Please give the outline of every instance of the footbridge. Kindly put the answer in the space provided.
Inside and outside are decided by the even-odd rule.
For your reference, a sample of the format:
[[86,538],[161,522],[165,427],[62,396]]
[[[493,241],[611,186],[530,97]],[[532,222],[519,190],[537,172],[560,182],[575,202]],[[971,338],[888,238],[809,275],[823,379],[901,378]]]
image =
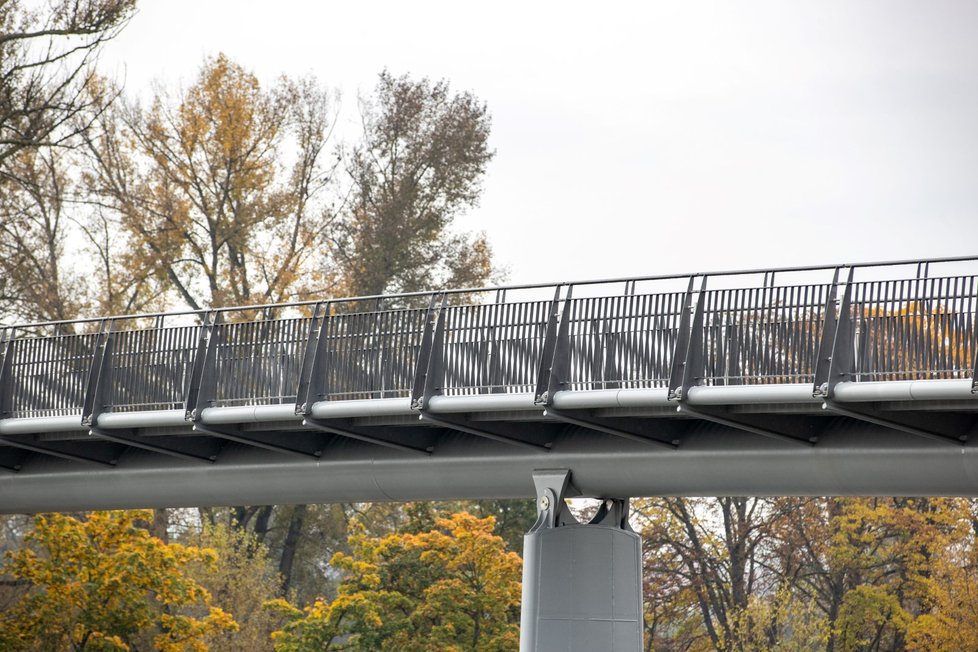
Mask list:
[[533,496],[533,468],[573,468],[573,491],[586,495],[837,494],[978,494],[978,449],[968,445],[978,413],[976,386],[978,259],[955,259],[626,279],[345,299],[208,311],[127,316],[6,326],[0,347],[0,510],[7,512],[242,503],[438,499]]
[[[627,497],[647,495],[978,495],[978,313],[978,257],[649,277],[365,297],[194,312],[116,316],[67,322],[10,325],[3,329],[0,369],[0,512],[109,508],[537,496],[541,518],[528,538],[523,633],[529,649],[634,649],[634,615],[620,593],[634,594],[628,572],[607,586],[632,615],[595,618],[593,612],[609,598],[592,578],[553,573],[552,560],[587,551],[600,569],[637,563],[634,534],[627,532]],[[581,495],[608,499],[592,527],[577,526],[563,507],[563,498]],[[558,604],[569,595],[586,595],[581,619],[571,606],[550,617],[541,605]],[[580,532],[568,543],[540,543],[547,532]],[[562,645],[594,634],[597,647]],[[582,622],[615,623],[599,633]],[[613,542],[592,533],[621,533]]]

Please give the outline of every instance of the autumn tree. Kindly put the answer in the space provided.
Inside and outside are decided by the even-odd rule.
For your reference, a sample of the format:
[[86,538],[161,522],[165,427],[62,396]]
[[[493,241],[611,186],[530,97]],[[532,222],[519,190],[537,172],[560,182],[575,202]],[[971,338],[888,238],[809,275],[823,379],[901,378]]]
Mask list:
[[214,603],[232,615],[238,624],[237,628],[213,631],[204,638],[209,652],[236,652],[242,650],[257,652],[272,650],[271,632],[277,628],[277,618],[264,607],[264,603],[279,596],[280,582],[266,548],[250,532],[222,524],[214,526],[204,522],[200,528],[191,528],[180,540],[195,547],[214,551],[217,563],[196,562],[187,573],[210,594]]
[[66,258],[65,241],[71,236],[73,177],[72,149],[115,95],[105,93],[96,101],[89,88],[95,79],[95,64],[101,48],[123,28],[134,12],[135,0],[57,0],[47,3],[10,0],[0,3],[0,244],[0,311],[20,320],[58,320],[77,316],[88,304],[87,284],[77,282],[89,271],[74,269]]
[[492,273],[490,248],[484,235],[470,236],[452,231],[453,220],[477,203],[482,189],[482,177],[494,153],[488,147],[490,120],[486,105],[469,92],[453,93],[446,81],[413,80],[406,76],[396,77],[385,70],[380,76],[373,95],[361,100],[362,140],[346,150],[345,169],[351,185],[349,204],[342,227],[337,256],[345,291],[351,295],[370,295],[448,286],[467,287],[482,285]]
[[0,193],[0,306],[7,314],[23,320],[62,320],[77,316],[86,302],[87,294],[80,290],[80,270],[74,269],[65,261],[65,246],[70,230],[70,210],[66,204],[71,180],[64,161],[66,153],[53,148],[37,149],[26,148],[8,158],[3,167],[9,174]]
[[[492,277],[491,250],[485,236],[460,233],[452,228],[457,217],[477,204],[482,190],[482,179],[493,154],[488,145],[491,121],[485,104],[469,92],[454,93],[447,82],[397,77],[386,71],[381,73],[373,93],[360,100],[362,131],[360,140],[343,148],[346,199],[336,224],[334,256],[337,294],[350,296],[415,291],[449,286],[466,287],[483,285]],[[303,540],[310,509],[305,506],[290,507],[286,541],[283,545],[280,568],[288,587],[296,564],[294,557]]]
[[924,581],[927,585],[930,598],[927,610],[923,613],[909,626],[907,636],[910,649],[926,652],[938,652],[944,650],[967,650],[978,649],[978,546],[974,538],[976,533],[972,521],[972,531],[968,545],[952,544],[945,549],[944,554],[935,558]]
[[7,161],[22,150],[69,144],[72,138],[86,129],[91,118],[91,98],[86,91],[86,84],[95,76],[94,63],[103,45],[118,33],[133,14],[136,0],[57,0],[41,5],[24,0],[7,0],[0,3],[0,182],[17,174],[6,167]]
[[[973,554],[978,538],[973,501],[955,498],[782,498],[762,499],[670,499],[638,502],[636,510],[645,528],[645,575],[648,649],[721,650],[825,650],[829,652],[966,649],[975,632],[973,587],[976,576]],[[746,601],[736,601],[739,568],[746,572]],[[741,505],[759,505],[758,509],[741,513]]]
[[16,604],[0,614],[0,648],[7,650],[120,650],[129,650],[142,641],[166,652],[203,650],[205,637],[238,627],[230,615],[212,604],[210,594],[186,574],[190,564],[216,562],[213,550],[162,543],[139,524],[152,516],[147,511],[95,512],[82,519],[60,514],[37,515],[33,530],[27,535],[24,547],[6,554],[5,573],[30,587]]
[[[375,91],[361,99],[362,135],[352,142],[335,146],[330,140],[337,104],[316,80],[286,78],[267,85],[225,56],[206,60],[196,80],[182,92],[157,91],[149,103],[113,100],[121,93],[109,81],[87,75],[80,110],[72,117],[84,148],[68,155],[45,147],[22,151],[14,161],[22,171],[18,186],[2,196],[0,221],[5,236],[0,272],[0,300],[22,319],[65,319],[83,313],[116,314],[182,305],[201,308],[325,297],[351,293],[485,283],[493,272],[486,238],[456,233],[453,221],[478,201],[485,167],[493,155],[487,145],[490,120],[484,104],[471,94],[453,92],[447,83],[382,74]],[[236,506],[215,519],[250,528],[273,549],[286,592],[293,587],[296,572],[307,574],[311,584],[321,582],[322,549],[312,530],[342,532],[352,513],[302,506]],[[508,506],[498,506],[503,525],[517,522]],[[158,529],[165,533],[165,513]]]
[[335,601],[318,600],[301,610],[279,600],[270,605],[290,620],[274,637],[277,652],[297,652],[342,649],[424,651],[488,651],[515,650],[518,646],[518,606],[520,598],[521,559],[514,553],[506,551],[503,540],[492,534],[493,518],[478,519],[463,512],[437,521],[437,527],[429,532],[393,534],[382,538],[370,537],[354,529],[350,539],[351,554],[337,553],[331,564],[344,575]]
[[[641,520],[647,548],[646,557],[653,565],[647,570],[659,576],[670,576],[679,583],[660,595],[654,585],[646,589],[653,591],[653,604],[666,613],[688,614],[692,608],[699,614],[702,635],[716,649],[745,649],[746,643],[767,642],[774,634],[769,624],[741,619],[750,606],[752,597],[765,591],[776,590],[776,578],[764,571],[763,561],[772,525],[777,520],[769,502],[762,498],[720,497],[713,499],[665,498],[637,503],[636,512]],[[685,635],[694,639],[698,636],[690,631]]]
[[193,85],[174,97],[161,90],[147,108],[132,101],[102,114],[87,142],[93,172],[87,177],[89,191],[115,219],[127,239],[125,248],[117,252],[129,270],[143,274],[152,273],[192,309],[300,299],[326,291],[330,227],[334,218],[325,192],[330,182],[330,170],[324,161],[332,121],[330,94],[314,80],[283,77],[271,87],[263,87],[252,73],[221,55],[206,61]]

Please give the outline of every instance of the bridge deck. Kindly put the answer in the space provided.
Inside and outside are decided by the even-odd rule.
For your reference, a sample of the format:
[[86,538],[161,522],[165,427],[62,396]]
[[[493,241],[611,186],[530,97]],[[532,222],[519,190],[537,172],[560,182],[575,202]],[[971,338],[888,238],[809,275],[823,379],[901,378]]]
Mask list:
[[[266,482],[265,501],[532,495],[532,482],[499,471],[569,463],[598,470],[584,493],[760,493],[856,493],[877,485],[897,493],[975,493],[978,472],[967,440],[977,424],[978,258],[932,261],[693,275],[385,296],[210,311],[129,316],[5,327],[0,354],[0,489],[0,511],[91,507],[237,501],[250,484]],[[892,481],[906,460],[942,460],[916,480]],[[846,478],[837,466],[822,469],[812,460],[844,459],[869,463],[858,478]],[[315,476],[323,470],[356,469],[362,479],[339,486]],[[775,455],[779,471],[768,471],[767,455]],[[301,488],[292,480],[313,473]],[[682,468],[681,478],[663,471]]]

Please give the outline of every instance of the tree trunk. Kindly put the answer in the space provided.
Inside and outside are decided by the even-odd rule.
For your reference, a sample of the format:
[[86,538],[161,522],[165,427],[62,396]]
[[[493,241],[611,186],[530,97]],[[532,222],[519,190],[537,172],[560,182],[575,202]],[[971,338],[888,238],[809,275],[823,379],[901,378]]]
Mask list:
[[169,519],[168,516],[168,509],[165,508],[153,509],[153,519],[150,525],[149,530],[151,535],[159,539],[165,543],[169,543],[168,532]]
[[296,505],[292,512],[280,559],[279,570],[282,577],[282,593],[287,595],[292,586],[294,565],[295,558],[299,541],[302,531],[307,510],[307,505]]
[[270,521],[273,509],[272,505],[267,505],[260,508],[255,519],[254,533],[259,543],[264,543],[269,529]]

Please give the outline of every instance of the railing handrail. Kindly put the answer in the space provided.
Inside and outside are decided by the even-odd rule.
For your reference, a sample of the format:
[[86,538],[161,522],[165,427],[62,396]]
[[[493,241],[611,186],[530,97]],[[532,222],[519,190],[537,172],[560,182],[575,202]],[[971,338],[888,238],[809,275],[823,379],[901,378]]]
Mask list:
[[554,282],[459,288],[439,290],[433,289],[405,293],[370,295],[260,304],[231,306],[195,310],[191,309],[115,315],[35,322],[20,322],[8,325],[0,323],[0,330],[12,331],[34,328],[124,320],[161,318],[191,315],[201,316],[212,313],[224,313],[251,310],[265,310],[388,299],[399,299],[441,295],[453,295],[552,288],[588,286],[621,283],[636,283],[640,282],[765,274],[776,274],[843,269],[892,267],[963,262],[978,262],[978,255],[912,259],[867,262],[749,269],[604,278]]
[[[100,326],[75,335],[7,332],[0,356],[0,418],[81,411],[82,423],[92,427],[101,412],[183,404],[188,419],[197,419],[204,406],[296,402],[297,414],[320,400],[405,397],[420,410],[437,393],[522,393],[533,387],[536,403],[545,404],[564,389],[667,388],[671,399],[682,400],[687,390],[701,384],[812,382],[814,396],[831,397],[841,379],[978,378],[978,273],[928,277],[920,260],[866,266],[917,264],[917,280],[873,280],[868,295],[854,277],[854,267],[792,267],[778,271],[834,270],[833,277],[792,285],[772,285],[777,269],[713,273],[735,277],[764,274],[763,283],[751,288],[708,290],[706,274],[645,277],[641,280],[683,279],[686,291],[649,293],[629,282],[617,296],[575,296],[574,285],[614,284],[617,279],[529,286],[553,291],[552,298],[497,296],[497,302],[454,305],[445,298],[451,294],[500,291],[497,287],[395,295],[427,298],[427,308],[389,301],[383,295],[272,305],[282,307],[317,305],[307,313],[276,317],[268,306],[243,306],[203,312],[151,313],[141,317],[157,320],[118,331],[110,320],[140,318],[125,316],[88,320]],[[895,302],[922,301],[949,308],[919,317],[916,310],[864,315],[866,300],[890,311]],[[221,322],[220,312],[251,309],[264,316],[259,320]],[[361,311],[334,313],[330,305],[367,300]],[[201,324],[163,322],[166,315],[201,315]],[[940,261],[975,261],[974,257]]]

